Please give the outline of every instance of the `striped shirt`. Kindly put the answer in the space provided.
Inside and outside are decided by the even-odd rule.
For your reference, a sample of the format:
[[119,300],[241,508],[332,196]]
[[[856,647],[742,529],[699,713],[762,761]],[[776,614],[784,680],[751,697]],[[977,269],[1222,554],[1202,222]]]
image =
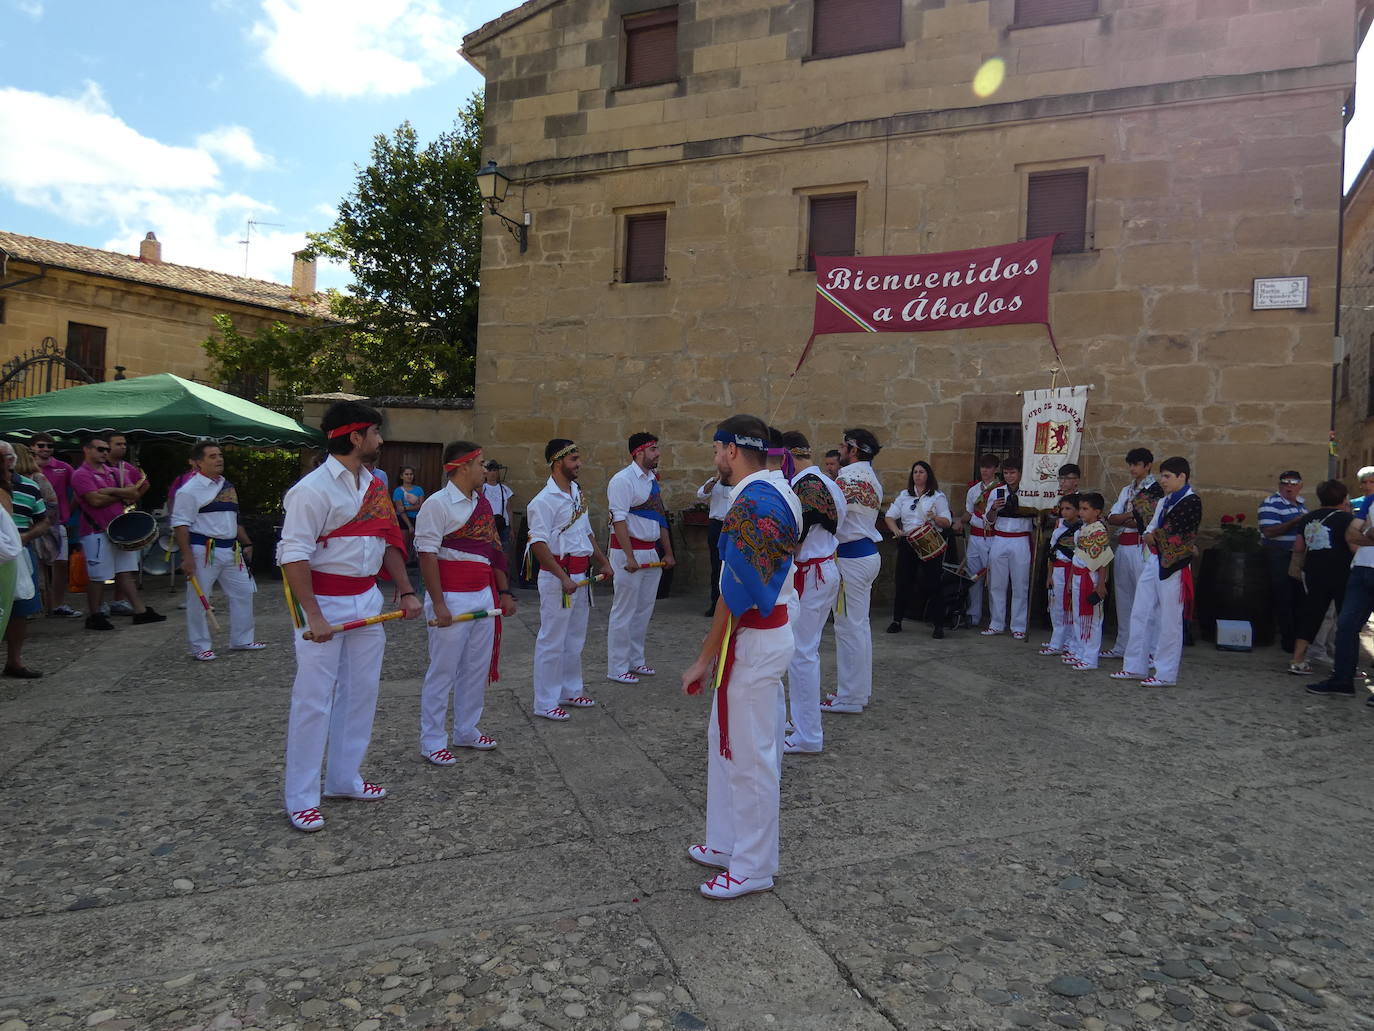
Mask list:
[[39,486],[32,478],[12,472],[13,518],[16,526],[21,533],[28,531],[34,523],[44,518],[46,514],[46,506]]
[[[1277,526],[1308,512],[1301,496],[1292,502],[1286,500],[1276,491],[1264,500],[1258,510],[1261,533],[1266,527]],[[1295,527],[1286,533],[1273,537],[1266,537],[1264,543],[1268,546],[1291,552],[1299,530]]]

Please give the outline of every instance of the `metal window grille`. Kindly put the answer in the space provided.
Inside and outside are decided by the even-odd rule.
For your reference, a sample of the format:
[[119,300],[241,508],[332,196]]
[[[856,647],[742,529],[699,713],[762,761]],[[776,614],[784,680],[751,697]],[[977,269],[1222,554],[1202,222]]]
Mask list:
[[978,422],[976,430],[975,453],[972,462],[971,479],[979,479],[978,459],[985,454],[993,454],[1002,460],[1022,453],[1022,425],[1018,422]]

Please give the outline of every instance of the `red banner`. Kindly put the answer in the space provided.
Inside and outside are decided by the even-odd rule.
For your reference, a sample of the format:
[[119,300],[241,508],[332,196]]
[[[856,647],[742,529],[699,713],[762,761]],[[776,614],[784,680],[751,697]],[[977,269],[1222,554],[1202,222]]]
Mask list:
[[[816,257],[816,295],[813,334],[869,332],[919,332],[1015,324],[1049,324],[1049,276],[1054,236],[1000,246],[926,255],[870,257]],[[798,367],[809,352],[809,341]]]

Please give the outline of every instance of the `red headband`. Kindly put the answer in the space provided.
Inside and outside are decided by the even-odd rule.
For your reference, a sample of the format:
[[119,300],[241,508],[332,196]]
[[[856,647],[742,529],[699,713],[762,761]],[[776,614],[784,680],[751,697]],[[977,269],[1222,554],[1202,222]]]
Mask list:
[[445,471],[451,471],[467,463],[481,454],[481,448],[472,451],[458,457],[444,465]]
[[644,443],[631,451],[631,457],[633,458],[650,447],[658,445],[658,441],[655,439]]
[[355,422],[335,428],[327,433],[327,438],[334,439],[346,436],[355,431],[364,431],[369,427],[378,424],[370,422]]

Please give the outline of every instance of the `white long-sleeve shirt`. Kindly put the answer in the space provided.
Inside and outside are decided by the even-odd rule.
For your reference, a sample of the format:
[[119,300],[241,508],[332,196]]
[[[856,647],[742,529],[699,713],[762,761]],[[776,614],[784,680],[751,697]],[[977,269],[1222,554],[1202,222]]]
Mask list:
[[238,513],[231,511],[199,512],[201,507],[214,501],[228,483],[223,477],[213,481],[198,472],[179,488],[174,501],[171,523],[172,527],[185,526],[192,532],[223,540],[237,537]]
[[708,503],[708,518],[720,521],[724,519],[730,505],[730,488],[722,483],[719,478],[715,478],[710,484],[708,491],[706,483],[696,491],[696,499]]
[[285,513],[281,541],[278,548],[278,562],[283,565],[297,561],[308,561],[312,570],[345,576],[375,576],[380,569],[387,545],[382,537],[362,536],[339,537],[323,543],[320,538],[349,522],[358,514],[373,476],[364,466],[355,482],[353,474],[332,454],[322,465],[309,473],[288,490],[283,502]]
[[444,487],[425,498],[415,520],[414,544],[418,553],[435,554],[440,561],[474,561],[490,566],[489,560],[484,556],[442,547],[443,538],[465,526],[482,495],[480,487],[467,497],[450,481]]
[[529,540],[531,544],[538,542],[546,544],[555,557],[592,555],[591,528],[588,512],[584,509],[575,521],[573,515],[583,495],[577,482],[570,483],[570,492],[565,493],[551,476],[541,491],[528,503],[526,511],[529,528]]
[[648,518],[630,513],[630,509],[644,505],[649,500],[656,475],[643,469],[634,461],[615,474],[608,483],[607,490],[608,504],[612,523],[624,520],[631,536],[637,540],[659,541],[662,528],[658,522]]
[[836,535],[840,543],[848,543],[865,537],[877,543],[883,536],[876,523],[883,496],[883,489],[869,461],[852,462],[840,470],[838,482],[846,501],[846,510]]

